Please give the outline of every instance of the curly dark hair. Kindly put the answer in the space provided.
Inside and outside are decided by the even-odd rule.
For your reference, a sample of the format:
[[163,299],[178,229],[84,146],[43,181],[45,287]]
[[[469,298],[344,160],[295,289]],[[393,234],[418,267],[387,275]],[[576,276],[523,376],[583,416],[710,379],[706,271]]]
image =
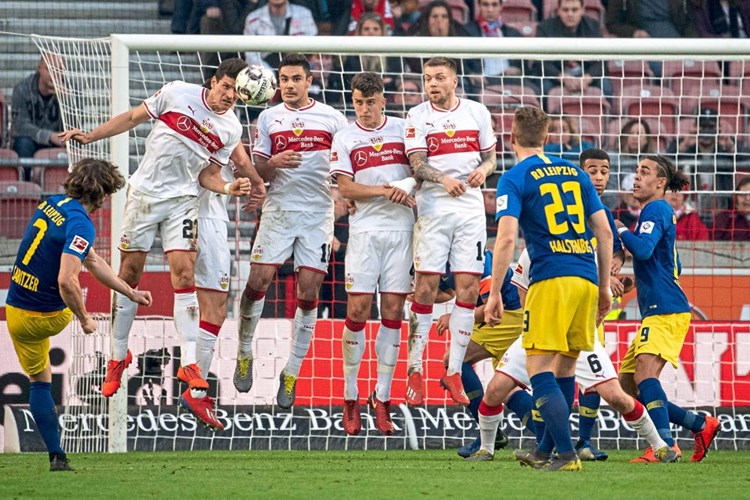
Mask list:
[[124,187],[126,180],[120,173],[115,165],[107,161],[90,158],[85,158],[76,163],[65,181],[63,187],[67,196],[78,200],[92,212],[100,207],[107,196],[112,194]]
[[641,160],[649,160],[655,162],[658,166],[657,176],[666,178],[665,193],[668,189],[673,192],[679,192],[689,186],[689,179],[683,172],[679,171],[672,161],[668,157],[660,155],[646,155],[641,157]]

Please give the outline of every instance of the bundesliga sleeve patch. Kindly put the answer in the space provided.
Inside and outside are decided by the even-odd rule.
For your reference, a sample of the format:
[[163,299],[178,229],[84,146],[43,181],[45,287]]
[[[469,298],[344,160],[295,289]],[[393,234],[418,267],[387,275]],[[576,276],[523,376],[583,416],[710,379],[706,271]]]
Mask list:
[[503,211],[507,208],[508,202],[508,195],[506,194],[507,195],[502,195],[496,198],[496,211],[499,212]]
[[330,161],[331,163],[338,162],[339,160],[337,151],[331,151],[330,157]]
[[89,246],[89,242],[81,236],[76,235],[68,248],[80,254],[83,254]]
[[653,230],[655,225],[654,222],[650,221],[646,221],[642,223],[641,224],[640,229],[640,233],[645,234],[651,234]]
[[416,132],[414,127],[407,127],[405,130],[405,138],[408,139],[414,139],[416,135]]

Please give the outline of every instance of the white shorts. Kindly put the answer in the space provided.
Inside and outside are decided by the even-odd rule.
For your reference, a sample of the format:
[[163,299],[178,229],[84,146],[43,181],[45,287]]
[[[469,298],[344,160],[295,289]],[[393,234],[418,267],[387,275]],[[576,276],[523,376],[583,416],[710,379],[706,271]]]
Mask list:
[[251,263],[281,266],[293,253],[295,271],[304,268],[327,274],[333,236],[333,211],[323,213],[319,212],[287,211],[270,211],[262,214],[260,223],[251,254]]
[[412,231],[374,231],[350,235],[347,247],[345,262],[345,288],[348,293],[362,293],[372,294],[377,286],[380,293],[386,293],[407,294],[411,292]]
[[[588,392],[598,385],[609,380],[618,378],[610,357],[596,336],[594,351],[581,351],[576,364],[575,377],[580,389],[584,392]],[[522,341],[520,337],[507,351],[498,365],[496,370],[504,374],[515,381],[517,385],[525,389],[530,388],[530,379],[526,367],[526,352],[522,345]]]
[[211,219],[199,218],[198,223],[198,251],[195,264],[195,284],[197,288],[205,289],[222,292],[228,292],[230,281],[230,252],[228,241],[227,223],[219,219]]
[[482,275],[484,264],[484,251],[486,243],[486,222],[483,214],[455,213],[445,213],[418,217],[414,230],[414,261],[415,271],[419,272],[441,274],[445,273],[447,261],[453,272]]
[[129,189],[121,231],[119,249],[125,252],[149,252],[158,230],[165,254],[171,251],[197,251],[197,219],[199,206],[198,197],[194,196],[184,196],[165,199],[157,198],[134,189]]

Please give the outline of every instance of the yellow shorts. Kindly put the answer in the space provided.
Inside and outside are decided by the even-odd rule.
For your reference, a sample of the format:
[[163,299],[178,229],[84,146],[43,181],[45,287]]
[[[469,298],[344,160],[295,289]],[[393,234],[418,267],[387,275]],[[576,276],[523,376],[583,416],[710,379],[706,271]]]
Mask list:
[[640,327],[621,364],[620,373],[635,373],[637,356],[641,354],[650,354],[657,355],[677,368],[680,352],[690,325],[691,313],[674,313],[676,314],[654,315],[643,319]]
[[597,331],[597,335],[602,346],[606,346],[605,339],[605,333],[603,323],[598,326]]
[[522,347],[533,353],[537,351],[548,351],[564,353],[570,351],[593,351],[598,299],[598,287],[584,278],[568,276],[549,279],[531,285],[527,294],[525,307],[526,311]]
[[8,329],[21,366],[28,375],[35,375],[44,371],[48,363],[50,345],[49,338],[58,334],[68,325],[72,318],[72,313],[69,308],[47,313],[31,311],[6,305],[6,317]]
[[507,350],[521,334],[523,326],[523,309],[504,311],[502,318],[502,323],[494,327],[485,325],[478,329],[476,324],[471,336],[471,340],[477,344],[485,348],[492,356],[493,367],[500,361]]

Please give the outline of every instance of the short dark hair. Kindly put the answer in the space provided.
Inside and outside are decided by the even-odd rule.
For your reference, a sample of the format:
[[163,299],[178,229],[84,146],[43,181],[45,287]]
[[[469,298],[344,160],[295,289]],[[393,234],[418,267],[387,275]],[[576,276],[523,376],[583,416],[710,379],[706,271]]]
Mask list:
[[297,53],[291,53],[285,55],[280,62],[278,67],[279,71],[286,66],[297,66],[302,67],[304,71],[306,76],[311,76],[311,67],[309,62],[305,56],[301,54]]
[[454,59],[442,56],[437,56],[432,58],[431,58],[424,63],[423,67],[439,67],[441,66],[446,67],[450,70],[456,75],[458,66]]
[[383,79],[377,74],[373,72],[362,72],[357,74],[352,78],[351,85],[352,93],[354,90],[358,90],[366,97],[370,97],[376,94],[384,92],[384,86]]
[[606,162],[610,163],[610,158],[608,153],[602,149],[596,148],[590,148],[582,151],[579,157],[579,164],[582,169],[586,161],[590,159],[601,160],[608,161]]
[[665,186],[665,193],[667,189],[673,192],[678,192],[689,186],[689,179],[683,172],[679,171],[672,161],[668,157],[660,155],[648,155],[641,157],[641,160],[649,160],[655,162],[658,166],[657,177],[662,177],[666,178],[667,182]]
[[525,106],[516,110],[512,126],[512,132],[517,143],[521,147],[533,148],[538,147],[543,147],[545,138],[548,132],[550,121],[550,117],[540,108],[533,106]]
[[[584,0],[578,0],[582,8],[583,7],[585,6]],[[559,8],[564,0],[558,0],[557,7]]]
[[105,198],[121,189],[126,183],[125,179],[120,173],[115,165],[107,161],[90,158],[84,158],[75,164],[65,181],[63,187],[67,196],[78,200],[92,211],[100,207],[103,203]]
[[229,58],[223,60],[218,66],[214,75],[217,80],[221,80],[225,75],[235,80],[238,74],[249,65],[245,61],[239,58]]

